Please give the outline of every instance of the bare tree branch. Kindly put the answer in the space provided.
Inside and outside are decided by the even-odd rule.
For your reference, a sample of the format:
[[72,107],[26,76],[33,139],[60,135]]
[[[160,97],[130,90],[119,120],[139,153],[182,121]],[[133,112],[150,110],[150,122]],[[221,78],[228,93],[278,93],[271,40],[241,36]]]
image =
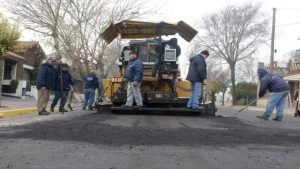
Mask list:
[[8,5],[7,7],[15,17],[19,21],[24,24],[26,28],[50,37],[52,38],[54,47],[58,56],[62,55],[75,64],[76,70],[81,76],[85,74],[92,69],[97,70],[100,74],[100,78],[109,74],[108,72],[116,65],[115,63],[119,54],[115,53],[121,50],[121,42],[115,42],[109,45],[101,39],[100,34],[111,21],[117,22],[126,19],[138,19],[146,16],[149,14],[155,14],[155,7],[148,5],[148,1],[144,0],[6,0]]
[[226,61],[229,65],[231,72],[231,78],[233,98],[233,102],[235,105],[235,67],[237,62],[248,58],[252,56],[256,52],[258,47],[263,44],[268,40],[269,30],[268,32],[269,19],[267,18],[260,12],[261,4],[253,4],[250,3],[239,6],[229,5],[217,13],[213,13],[202,18],[203,23],[200,29],[204,32],[204,36],[200,36],[197,42],[201,43],[203,48],[205,48],[211,51],[218,57]]

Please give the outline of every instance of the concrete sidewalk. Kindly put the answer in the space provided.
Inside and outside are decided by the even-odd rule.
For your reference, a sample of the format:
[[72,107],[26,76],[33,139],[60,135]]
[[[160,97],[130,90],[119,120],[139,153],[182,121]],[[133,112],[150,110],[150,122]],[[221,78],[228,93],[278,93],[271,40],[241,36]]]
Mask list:
[[[3,117],[8,117],[20,115],[27,114],[37,113],[37,108],[36,106],[37,102],[34,98],[28,97],[24,99],[15,98],[3,96],[2,99],[2,106],[4,107],[0,107],[0,118]],[[52,101],[50,100],[48,104],[48,108],[49,107]],[[72,104],[72,108],[74,106],[78,107],[80,105],[76,105]],[[59,104],[61,102],[58,102],[58,106]],[[54,110],[57,111],[57,108]],[[48,111],[50,110],[48,109],[47,109]]]
[[36,107],[37,102],[34,98],[30,97],[26,97],[25,99],[16,98],[4,96],[2,96],[2,106],[4,107],[0,107],[0,111],[5,110],[12,109],[25,108],[29,108]]
[[30,97],[28,97],[24,99],[2,96],[2,106],[4,107],[0,107],[0,117],[6,117],[18,115],[32,113],[37,112],[36,104],[36,100],[34,98]]

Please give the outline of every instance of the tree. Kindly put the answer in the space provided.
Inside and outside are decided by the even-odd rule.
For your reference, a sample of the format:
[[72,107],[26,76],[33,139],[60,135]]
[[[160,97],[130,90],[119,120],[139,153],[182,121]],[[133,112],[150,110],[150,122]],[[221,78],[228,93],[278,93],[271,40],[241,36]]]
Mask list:
[[252,101],[256,99],[257,95],[257,84],[253,83],[243,82],[241,82],[237,84],[236,93],[237,91],[237,99],[239,103],[239,105],[243,105],[247,104]]
[[106,76],[111,68],[115,64],[118,55],[112,55],[107,51],[120,51],[121,45],[120,41],[116,41],[109,45],[102,40],[100,34],[111,21],[119,21],[125,19],[137,19],[150,13],[155,13],[145,0],[67,0],[7,0],[9,6],[7,6],[10,10],[25,26],[25,28],[38,32],[53,39],[53,45],[58,56],[63,55],[73,62],[75,72],[82,77],[92,69],[97,70],[100,74],[100,78]]
[[10,11],[15,16],[17,21],[23,24],[26,29],[30,29],[43,35],[51,37],[53,41],[53,46],[56,52],[58,58],[61,58],[59,38],[59,27],[61,23],[63,23],[66,16],[66,10],[70,5],[71,1],[59,0],[7,0],[7,7]]
[[20,33],[18,29],[18,26],[13,24],[10,24],[6,18],[0,13],[0,107],[2,106],[1,102],[2,98],[2,79],[4,72],[4,56],[6,51],[14,50],[17,46],[17,40],[19,39],[20,35]]
[[[89,69],[96,69],[100,74],[100,78],[107,77],[116,64],[117,59],[121,52],[122,46],[121,40],[119,38],[109,45],[100,37],[100,34],[111,21],[117,22],[126,19],[137,19],[150,13],[153,14],[156,12],[147,6],[148,3],[144,0],[137,1],[133,0],[119,1],[120,0],[110,1],[103,1],[102,6],[98,1],[90,0],[87,1],[83,0],[76,0],[80,2],[72,3],[68,10],[68,14],[71,18],[73,24],[64,26],[71,26],[72,29],[62,29],[65,30],[73,30],[71,31],[67,31],[61,36],[62,38],[63,50],[70,59],[77,62],[76,64],[81,66],[83,69],[81,74],[85,74],[91,70]],[[79,51],[75,54],[67,54],[71,47],[74,51]],[[73,44],[81,44],[77,46]]]
[[197,42],[201,44],[204,47],[211,51],[212,55],[221,59],[222,59],[228,63],[230,69],[232,89],[232,96],[233,104],[236,104],[236,89],[235,78],[236,70],[235,70],[237,62],[245,59],[253,55],[257,50],[259,46],[266,42],[269,33],[268,29],[269,21],[260,11],[261,5],[259,4],[254,5],[252,4],[245,4],[241,6],[229,5],[220,11],[211,14],[206,16],[202,19],[203,22],[201,28],[203,31],[203,36],[199,36]]
[[227,70],[220,72],[217,77],[217,81],[219,84],[219,89],[221,90],[219,90],[222,94],[222,105],[225,105],[224,101],[225,99],[225,94],[230,84],[231,84],[229,76],[229,71]]
[[298,50],[293,50],[289,52],[286,54],[289,59],[294,61],[295,62],[300,62],[300,49],[296,49]]
[[208,75],[208,90],[211,92],[217,93],[220,92],[222,93],[222,105],[224,105],[225,94],[230,84],[229,70],[227,69],[223,69],[214,62],[212,63],[210,59],[208,62],[207,70],[208,69],[207,73]]
[[236,73],[237,75],[237,79],[240,81],[245,81],[255,83],[257,80],[256,66],[255,59],[251,56],[247,58],[246,58],[237,64],[237,69]]

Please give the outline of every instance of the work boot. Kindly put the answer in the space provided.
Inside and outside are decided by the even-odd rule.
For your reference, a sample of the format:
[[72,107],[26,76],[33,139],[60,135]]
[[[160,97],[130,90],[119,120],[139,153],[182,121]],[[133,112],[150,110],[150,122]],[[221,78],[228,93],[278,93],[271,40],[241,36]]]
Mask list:
[[38,113],[38,115],[49,115],[50,113],[45,110],[43,110],[43,111]]
[[190,109],[195,110],[200,110],[202,108],[198,107],[193,107]]
[[52,112],[53,114],[54,110],[54,107],[51,106],[50,108],[50,112]]
[[278,121],[278,122],[282,121],[282,117],[277,117],[273,118],[274,121]]
[[120,106],[123,108],[131,108],[133,106],[125,105],[127,104]]
[[294,115],[295,117],[299,116],[300,118],[300,111],[298,109],[297,112],[296,111]]
[[257,118],[265,120],[268,120],[269,116],[265,115],[260,115],[262,116],[256,116]]
[[132,108],[137,109],[143,108],[143,105],[136,105]]
[[59,107],[59,112],[65,113],[63,112],[68,112],[68,110],[67,110],[63,107]]

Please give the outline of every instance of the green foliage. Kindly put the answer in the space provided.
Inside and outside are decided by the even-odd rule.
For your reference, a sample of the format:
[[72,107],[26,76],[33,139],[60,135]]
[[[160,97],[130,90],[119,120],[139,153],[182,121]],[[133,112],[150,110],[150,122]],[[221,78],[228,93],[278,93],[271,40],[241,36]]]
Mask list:
[[253,83],[243,82],[241,82],[236,85],[236,95],[238,102],[236,102],[240,105],[244,105],[250,102],[255,99],[256,99],[257,95],[257,84]]
[[16,91],[17,88],[19,84],[19,80],[17,79],[13,79],[15,80],[11,80],[10,85],[11,85],[11,89],[14,91]]
[[19,38],[21,33],[20,32],[18,26],[14,24],[10,24],[6,18],[0,13],[0,48],[2,52],[16,49],[17,47],[17,41]]
[[207,85],[207,87],[210,92],[214,92],[217,93],[222,91],[222,86],[221,82],[217,81],[211,81],[213,82],[209,82]]
[[38,73],[38,69],[44,58],[40,57],[39,57],[36,62],[34,66],[34,69],[32,70],[28,70],[28,72],[30,76],[30,77],[32,80],[30,82],[31,85],[35,85],[36,83],[36,81]]
[[12,50],[17,49],[17,41],[19,38],[21,33],[20,32],[18,29],[18,26],[13,24],[10,24],[6,18],[0,13],[0,69],[0,108],[1,106],[2,87],[2,80],[3,74],[4,72],[2,68],[4,67],[4,57],[3,57],[5,52],[8,51]]

